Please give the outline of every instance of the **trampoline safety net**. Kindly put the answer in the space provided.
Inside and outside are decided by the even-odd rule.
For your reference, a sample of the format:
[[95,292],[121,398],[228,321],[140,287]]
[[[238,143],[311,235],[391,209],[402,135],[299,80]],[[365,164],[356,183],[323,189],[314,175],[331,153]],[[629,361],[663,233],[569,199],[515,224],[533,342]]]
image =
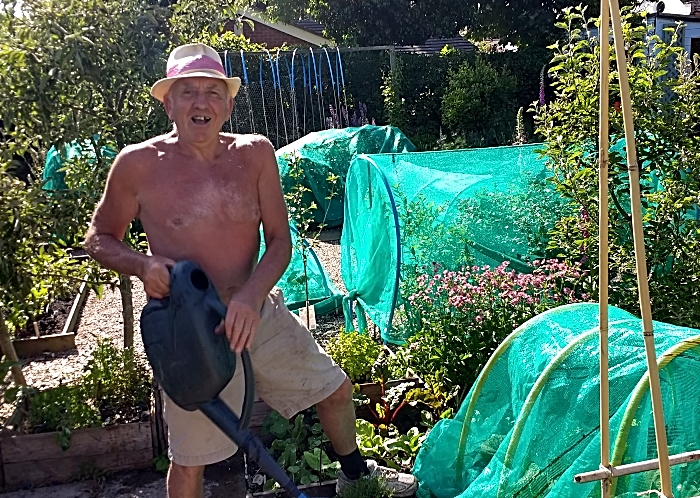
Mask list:
[[[585,303],[563,306],[541,314],[516,329],[498,349],[484,368],[454,419],[439,421],[422,446],[413,470],[420,482],[419,498],[489,497],[498,498],[591,498],[600,496],[600,482],[581,484],[574,483],[575,474],[599,469],[600,460],[598,304]],[[616,466],[657,458],[644,343],[641,320],[617,308],[609,307],[609,334],[611,441],[612,464]],[[700,449],[700,405],[698,401],[700,370],[700,330],[654,322],[663,401],[670,455]],[[660,488],[659,471],[650,471],[614,479],[611,496],[631,497]],[[674,494],[677,498],[696,496],[700,482],[700,461],[672,467]]]

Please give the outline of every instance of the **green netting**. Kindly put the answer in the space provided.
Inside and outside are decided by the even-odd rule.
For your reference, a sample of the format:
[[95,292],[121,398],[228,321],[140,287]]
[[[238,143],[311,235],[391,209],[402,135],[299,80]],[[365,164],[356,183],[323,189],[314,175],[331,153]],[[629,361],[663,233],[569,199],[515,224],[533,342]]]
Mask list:
[[407,338],[394,321],[394,308],[401,305],[398,286],[409,289],[417,274],[434,264],[451,269],[473,264],[497,265],[508,259],[513,269],[529,273],[528,261],[544,255],[548,232],[566,209],[565,203],[547,180],[545,164],[536,151],[542,146],[536,145],[452,151],[392,154],[360,155],[353,162],[346,177],[345,218],[342,235],[341,264],[342,276],[349,293],[348,299],[357,303],[361,329],[363,310],[379,328],[385,340],[399,344]]
[[[306,272],[304,268],[304,257],[298,232],[294,226],[290,223],[293,247],[292,258],[285,272],[276,285],[283,291],[286,304],[290,310],[295,310],[304,306],[308,297],[309,302],[314,305],[316,314],[320,315],[338,311],[342,305],[343,294],[337,289],[315,253],[307,241],[303,241],[306,254]],[[261,241],[260,258],[265,250],[265,244],[263,234],[261,230]]]
[[[350,164],[357,155],[362,154],[415,151],[415,147],[401,131],[393,127],[368,125],[360,127],[332,129],[311,133],[277,151],[276,156],[284,190],[288,193],[294,181],[288,177],[289,167],[289,158],[295,156],[300,158],[305,175],[304,185],[311,190],[305,203],[315,202],[319,209],[316,214],[315,221],[331,227],[341,225],[343,220],[344,181]],[[332,174],[340,178],[335,187],[326,180]]]
[[[419,498],[491,497],[496,498],[575,498],[600,496],[600,483],[575,484],[575,474],[599,469],[600,460],[599,405],[599,354],[598,305],[589,303],[564,306],[544,313],[522,325],[500,346],[480,375],[455,418],[439,421],[421,448],[413,471],[420,482]],[[610,402],[613,465],[641,461],[657,457],[648,387],[647,366],[641,320],[617,308],[609,307],[609,350]],[[654,322],[669,446],[671,455],[700,448],[700,407],[698,403],[700,367],[700,331]],[[700,475],[698,463],[673,467],[672,476],[676,498],[695,496]],[[659,488],[657,471],[617,479],[614,496],[635,496],[641,492]]]
[[[43,188],[46,190],[67,190],[68,188],[65,182],[65,176],[64,163],[85,156],[91,159],[95,157],[94,145],[88,139],[81,142],[75,141],[64,145],[62,154],[54,145],[49,150],[46,157],[42,178],[45,182]],[[116,157],[117,153],[114,149],[108,146],[103,146],[101,149],[102,156],[109,159]],[[95,141],[100,137],[95,136]]]

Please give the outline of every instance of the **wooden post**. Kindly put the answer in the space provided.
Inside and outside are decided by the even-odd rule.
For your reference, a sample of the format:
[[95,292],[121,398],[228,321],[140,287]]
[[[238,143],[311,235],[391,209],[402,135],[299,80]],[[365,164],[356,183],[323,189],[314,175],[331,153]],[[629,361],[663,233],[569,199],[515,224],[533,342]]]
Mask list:
[[129,276],[119,274],[119,287],[121,295],[124,331],[124,348],[133,347],[134,326],[133,305],[131,282]]
[[645,252],[639,177],[639,172],[631,98],[620,9],[618,0],[609,0],[617,60],[625,132],[632,212],[632,220],[637,277],[645,347],[647,358],[653,414],[656,438],[662,493],[667,498],[673,498],[668,449],[655,346]]
[[24,376],[20,365],[19,360],[6,325],[4,315],[1,308],[0,311],[0,347],[7,360],[13,363],[11,370],[14,383],[19,386],[26,386],[26,380]]
[[[609,0],[601,0],[601,20],[599,30],[600,52],[600,83],[599,146],[599,288],[600,374],[600,422],[601,444],[601,468],[610,469],[609,389],[608,332],[608,276],[609,271],[608,250],[608,178],[609,156],[609,88],[610,54],[609,34],[610,14]],[[607,477],[601,480],[601,498],[609,498],[610,494],[611,478]]]

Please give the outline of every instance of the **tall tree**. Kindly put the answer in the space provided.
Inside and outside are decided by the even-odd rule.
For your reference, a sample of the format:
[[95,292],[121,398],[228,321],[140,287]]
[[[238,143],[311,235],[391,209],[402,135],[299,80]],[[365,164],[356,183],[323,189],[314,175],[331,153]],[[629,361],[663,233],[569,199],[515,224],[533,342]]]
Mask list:
[[326,27],[327,34],[338,41],[365,46],[391,44],[421,44],[430,37],[439,36],[459,36],[459,31],[467,25],[469,20],[470,2],[462,0],[264,0],[256,5],[265,7],[269,16],[289,22],[304,16],[311,16]]
[[[264,0],[256,4],[265,8],[270,17],[291,21],[309,14],[325,26],[328,34],[336,40],[352,42],[363,45],[404,44],[420,44],[432,36],[457,36],[463,29],[469,38],[478,39],[496,38],[521,45],[547,46],[561,34],[554,27],[557,17],[564,8],[582,4],[588,8],[588,15],[598,15],[599,0],[333,0]],[[622,5],[630,5],[640,0],[621,0]]]
[[[465,0],[473,6],[472,21],[467,30],[467,36],[479,39],[497,38],[504,42],[512,42],[516,44],[543,47],[552,43],[562,36],[561,30],[555,27],[555,23],[560,16],[564,8],[573,7],[580,5],[587,8],[587,15],[597,17],[600,13],[600,0],[505,0]],[[641,2],[637,0],[621,0],[620,5],[626,6]]]

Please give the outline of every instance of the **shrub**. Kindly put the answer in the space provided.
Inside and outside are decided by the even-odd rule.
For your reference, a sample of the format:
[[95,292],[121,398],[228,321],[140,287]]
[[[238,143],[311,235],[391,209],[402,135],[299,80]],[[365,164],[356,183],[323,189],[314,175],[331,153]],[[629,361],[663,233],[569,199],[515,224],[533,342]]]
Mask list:
[[570,265],[553,260],[542,262],[536,260],[533,274],[516,273],[505,263],[493,270],[487,266],[455,271],[435,269],[432,274],[425,273],[418,277],[416,292],[408,298],[406,309],[408,320],[407,326],[415,332],[405,347],[409,364],[425,381],[441,386],[442,391],[451,394],[456,388],[465,394],[494,351],[511,332],[526,321],[551,308],[588,299],[584,287],[587,283],[585,274],[578,264]]
[[133,348],[119,348],[108,340],[104,340],[99,343],[91,358],[85,368],[85,373],[81,381],[86,396],[94,401],[105,423],[121,423],[139,420],[141,413],[149,408],[151,386],[150,375],[143,359],[135,356]]
[[[623,18],[628,60],[635,61],[628,67],[635,122],[649,287],[655,319],[682,326],[700,328],[700,308],[696,304],[700,296],[700,227],[697,214],[700,201],[700,142],[698,138],[697,117],[700,113],[700,73],[689,64],[677,42],[677,33],[669,32],[671,44],[650,33],[647,24],[628,13]],[[543,152],[552,171],[556,188],[572,206],[571,214],[560,219],[550,238],[550,250],[568,261],[582,261],[596,282],[599,271],[598,252],[598,156],[597,148],[600,52],[597,41],[586,38],[590,23],[581,10],[568,9],[560,26],[567,32],[567,41],[553,47],[554,57],[550,73],[556,93],[556,100],[545,106],[536,106],[538,130],[547,139]],[[622,144],[614,140],[608,167],[610,194],[606,201],[609,206],[609,293],[610,303],[637,314],[639,309],[634,244],[631,226],[628,170]],[[611,77],[610,131],[613,137],[623,137],[622,115],[613,104],[620,90],[617,75],[613,70]],[[616,64],[614,51],[610,51],[612,64]]]
[[517,111],[516,95],[517,81],[514,75],[504,68],[499,70],[480,56],[473,63],[467,62],[462,63],[459,68],[448,72],[448,85],[442,100],[442,120],[453,134],[464,137],[469,145],[476,146],[489,146],[509,143],[512,139]]
[[330,340],[326,347],[326,351],[333,359],[347,374],[353,383],[367,381],[369,380],[372,368],[380,353],[382,348],[368,335],[354,331],[346,333],[341,331],[341,333]]

